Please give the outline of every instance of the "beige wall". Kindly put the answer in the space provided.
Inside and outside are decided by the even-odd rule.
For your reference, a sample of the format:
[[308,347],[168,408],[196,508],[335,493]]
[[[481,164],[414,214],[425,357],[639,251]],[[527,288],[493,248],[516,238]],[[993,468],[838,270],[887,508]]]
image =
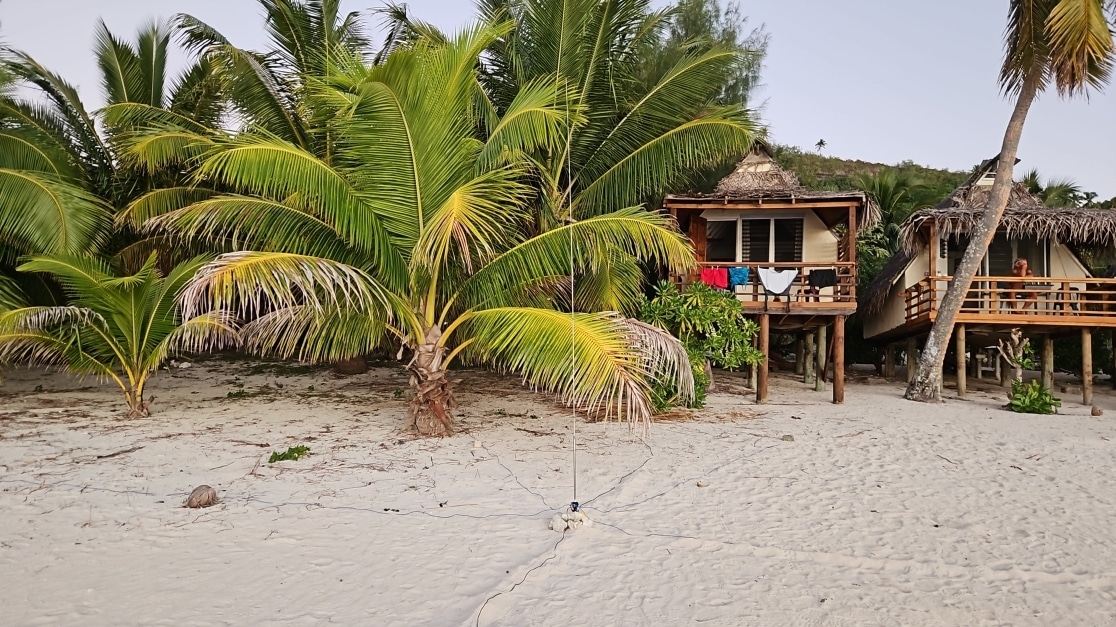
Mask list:
[[904,273],[889,290],[888,296],[883,308],[880,312],[872,316],[867,316],[864,321],[864,338],[871,338],[902,326],[906,320],[905,290],[927,276],[929,272],[929,255],[924,251],[911,262]]

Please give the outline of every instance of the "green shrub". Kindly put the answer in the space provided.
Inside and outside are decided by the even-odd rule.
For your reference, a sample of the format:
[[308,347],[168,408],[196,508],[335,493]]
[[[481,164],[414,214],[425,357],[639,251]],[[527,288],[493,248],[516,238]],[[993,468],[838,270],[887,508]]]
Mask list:
[[1054,414],[1061,405],[1060,400],[1053,396],[1052,392],[1037,381],[1026,383],[1017,379],[1012,385],[1012,396],[1010,402],[1010,406],[1013,411],[1019,413],[1048,414]]
[[[689,354],[695,382],[695,399],[686,406],[693,408],[703,408],[710,379],[705,368],[707,359],[712,365],[728,370],[734,370],[761,362],[764,355],[752,345],[759,325],[746,317],[739,303],[733,295],[699,283],[690,285],[685,293],[680,292],[677,286],[667,281],[657,285],[655,298],[643,300],[638,319],[669,331],[683,343]],[[670,382],[659,381],[652,384],[652,398],[656,412],[661,412],[677,405],[677,391]]]
[[267,463],[275,463],[281,461],[296,461],[302,457],[309,454],[311,450],[306,446],[301,445],[292,447],[282,453],[274,452],[273,451]]
[[683,343],[691,353],[696,352],[716,366],[730,371],[759,363],[764,355],[752,345],[759,325],[746,317],[740,304],[732,294],[699,283],[691,284],[683,294],[673,283],[663,282],[656,289],[656,297],[643,301],[638,319],[669,331]]
[[[694,393],[691,401],[684,404],[685,407],[695,409],[704,407],[710,382],[710,378],[705,369],[705,359],[698,351],[688,350],[694,382]],[[651,398],[654,413],[662,413],[678,405],[678,391],[675,382],[663,379],[652,382]]]

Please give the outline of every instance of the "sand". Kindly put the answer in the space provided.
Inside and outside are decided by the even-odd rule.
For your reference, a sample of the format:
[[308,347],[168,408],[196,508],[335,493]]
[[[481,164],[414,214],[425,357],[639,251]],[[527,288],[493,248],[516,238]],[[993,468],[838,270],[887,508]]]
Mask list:
[[[1105,415],[1095,419],[1067,393],[1063,416],[1025,416],[1005,412],[999,389],[934,406],[904,402],[895,383],[852,383],[843,407],[787,378],[775,379],[772,404],[757,408],[731,378],[724,378],[708,409],[655,424],[646,438],[622,425],[579,423],[547,397],[527,393],[513,380],[477,372],[461,374],[462,433],[439,441],[400,436],[406,377],[386,367],[348,378],[324,370],[212,361],[159,375],[151,390],[157,397],[151,419],[122,420],[114,389],[39,371],[6,372],[0,416],[0,596],[6,625],[905,625],[1101,625],[1116,622],[1116,549],[1110,539],[1116,512],[1116,397],[1100,396]],[[577,426],[577,495],[595,526],[561,534],[546,529],[548,520],[573,499],[571,436]],[[190,491],[201,483],[215,487],[222,503],[201,511],[181,507]],[[302,443],[312,452],[301,460],[268,464],[269,454]]]

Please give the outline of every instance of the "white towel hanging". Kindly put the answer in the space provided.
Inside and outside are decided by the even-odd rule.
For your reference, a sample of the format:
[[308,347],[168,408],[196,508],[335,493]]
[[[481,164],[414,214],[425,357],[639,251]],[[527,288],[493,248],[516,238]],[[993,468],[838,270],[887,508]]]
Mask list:
[[798,270],[793,268],[789,269],[780,270],[773,268],[759,268],[758,273],[762,284],[767,292],[777,295],[782,295],[786,293],[798,275]]

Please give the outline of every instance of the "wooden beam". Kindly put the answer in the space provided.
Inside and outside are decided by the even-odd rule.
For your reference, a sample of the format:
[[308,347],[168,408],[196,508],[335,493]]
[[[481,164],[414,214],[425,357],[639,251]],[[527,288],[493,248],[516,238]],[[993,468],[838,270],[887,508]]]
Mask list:
[[795,351],[795,367],[794,371],[796,375],[804,375],[804,360],[805,348],[803,336],[800,334],[796,336]]
[[818,327],[816,335],[816,350],[815,357],[816,367],[814,381],[816,391],[822,392],[826,390],[825,374],[827,351],[827,343],[826,339],[827,331],[827,327],[823,325]]
[[803,360],[804,371],[803,376],[804,383],[808,385],[816,385],[816,359],[817,349],[815,336],[815,332],[810,331],[805,334],[805,350]]
[[1084,326],[1081,330],[1082,360],[1082,403],[1085,405],[1092,405],[1093,399],[1093,370],[1092,347],[1092,329]]
[[1041,363],[1042,371],[1041,384],[1046,388],[1052,390],[1054,385],[1054,344],[1052,336],[1044,335],[1042,341],[1042,348]]
[[967,383],[966,378],[967,374],[966,365],[966,329],[964,324],[959,324],[955,326],[955,330],[957,382],[957,394],[959,398],[965,398]]
[[1010,388],[1013,370],[1012,365],[1001,355],[998,354],[997,359],[999,364],[1000,386],[1003,388]]
[[769,357],[770,339],[770,316],[762,313],[759,317],[759,350],[763,355],[757,372],[756,391],[756,397],[757,403],[763,403],[767,401],[768,397],[768,391],[769,367],[770,361]]
[[888,344],[885,349],[884,360],[884,375],[885,379],[892,379],[895,375],[895,348],[893,344]]
[[856,237],[857,233],[856,214],[856,204],[850,204],[849,207],[848,223],[849,241],[849,261],[856,263]]
[[906,356],[906,380],[909,384],[915,377],[918,356],[917,347],[917,337],[912,336],[907,339]]
[[834,371],[833,380],[833,403],[840,404],[844,402],[845,388],[845,316],[837,316],[834,320],[833,347],[833,367]]

